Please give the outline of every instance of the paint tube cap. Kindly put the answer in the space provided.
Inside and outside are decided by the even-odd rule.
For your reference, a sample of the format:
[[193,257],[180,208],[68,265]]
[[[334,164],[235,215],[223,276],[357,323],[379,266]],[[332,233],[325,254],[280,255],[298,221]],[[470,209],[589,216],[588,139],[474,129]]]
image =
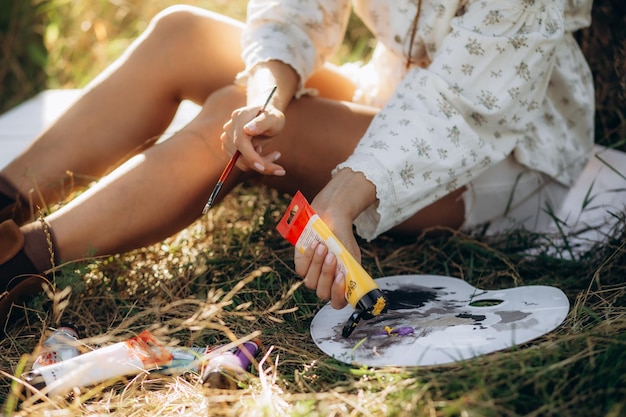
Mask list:
[[378,287],[365,294],[357,303],[355,311],[351,315],[346,322],[342,330],[342,335],[345,339],[350,336],[362,318],[363,319],[370,319],[377,316],[386,311],[387,307],[387,301],[383,292]]
[[74,326],[63,322],[59,327],[50,334],[36,350],[37,356],[32,365],[32,369],[36,369],[78,356],[81,353],[78,347],[79,330]]
[[77,325],[72,324],[74,323],[66,322],[61,322],[57,330],[62,330],[70,334],[77,339],[81,337],[80,330]]
[[349,337],[357,326],[363,315],[363,310],[356,310],[348,319],[345,324],[342,330],[342,336],[345,338]]

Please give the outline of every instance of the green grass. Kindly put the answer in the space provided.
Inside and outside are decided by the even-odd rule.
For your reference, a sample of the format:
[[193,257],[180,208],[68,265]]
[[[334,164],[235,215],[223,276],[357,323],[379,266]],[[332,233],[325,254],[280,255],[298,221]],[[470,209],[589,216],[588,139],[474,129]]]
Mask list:
[[[399,239],[383,238],[373,243],[362,242],[364,267],[375,277],[403,274],[440,274],[461,277],[478,288],[493,289],[536,284],[558,286],[568,295],[572,308],[564,324],[550,334],[516,348],[464,362],[439,367],[376,369],[353,367],[329,358],[317,349],[309,335],[309,323],[322,303],[300,283],[293,270],[293,250],[274,229],[289,199],[266,189],[242,186],[208,214],[178,234],[158,244],[128,253],[66,265],[56,277],[59,294],[39,297],[23,313],[22,323],[0,342],[0,414],[31,416],[150,416],[198,415],[223,416],[617,416],[626,414],[626,215],[620,212],[615,233],[584,254],[571,259],[566,244],[556,244],[561,236],[518,232],[492,238],[471,236],[455,232]],[[81,390],[72,398],[36,403],[20,402],[15,376],[27,368],[40,338],[60,320],[76,323],[90,346],[122,340],[148,328],[167,343],[191,346],[214,345],[260,332],[267,355],[247,386],[234,392],[219,392],[199,385],[197,374],[174,377],[146,375]],[[38,2],[39,30],[49,53],[46,65],[48,87],[80,88],[120,53],[167,2],[53,1]],[[605,82],[614,89],[602,88],[597,142],[624,148],[625,131],[620,118],[620,76],[606,60],[619,57],[618,37],[624,26],[616,24],[612,33],[603,26],[578,36],[589,52],[599,83]],[[606,27],[618,20],[621,3],[598,0],[596,13]],[[243,17],[242,1],[203,1],[194,2],[237,17]],[[356,20],[351,23],[352,43],[367,53],[368,42],[358,35],[362,29]],[[608,41],[613,51],[592,52]]]
[[[615,236],[574,261],[540,253],[529,257],[524,249],[541,246],[534,235],[520,234],[497,239],[479,239],[459,233],[403,239],[384,239],[376,244],[363,242],[365,268],[375,277],[410,273],[443,274],[462,277],[476,287],[492,289],[535,284],[559,286],[566,292],[573,306],[564,324],[551,334],[516,348],[461,363],[438,367],[395,369],[370,369],[348,366],[327,357],[314,346],[308,331],[309,322],[321,304],[312,293],[301,286],[292,269],[292,249],[273,229],[288,200],[267,190],[240,188],[212,213],[175,236],[157,245],[118,256],[66,266],[63,282],[74,283],[67,305],[40,297],[41,304],[31,303],[28,322],[0,344],[4,369],[15,370],[21,357],[33,351],[46,326],[53,326],[55,316],[80,325],[90,345],[122,340],[148,327],[166,342],[184,345],[214,345],[259,332],[269,356],[246,388],[235,392],[217,392],[198,385],[197,376],[177,377],[144,376],[99,387],[102,391],[81,391],[81,396],[73,400],[21,405],[21,415],[44,415],[45,411],[60,408],[59,415],[86,415],[101,414],[146,416],[158,409],[162,415],[174,415],[184,409],[205,415],[308,415],[565,416],[621,415],[626,391],[625,323],[626,289],[623,278],[626,271],[625,222],[621,222]],[[9,392],[12,381],[5,375],[0,389]],[[10,395],[4,407],[14,407],[18,397]],[[216,227],[227,229],[225,234],[208,233]]]

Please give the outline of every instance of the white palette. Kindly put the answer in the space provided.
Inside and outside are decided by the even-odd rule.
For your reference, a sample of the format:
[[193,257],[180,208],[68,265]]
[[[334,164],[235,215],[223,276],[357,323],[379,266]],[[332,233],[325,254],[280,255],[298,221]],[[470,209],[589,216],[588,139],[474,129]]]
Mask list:
[[350,337],[344,339],[340,334],[346,321],[354,310],[350,305],[338,311],[326,304],[316,315],[311,324],[311,335],[320,349],[330,356],[345,363],[377,367],[388,366],[424,366],[445,364],[483,355],[524,343],[546,334],[558,327],[565,319],[569,310],[569,301],[564,293],[557,288],[546,286],[526,286],[502,290],[488,291],[475,288],[463,280],[451,277],[431,275],[403,275],[380,278],[375,280],[388,297],[389,311],[376,318],[360,322]]

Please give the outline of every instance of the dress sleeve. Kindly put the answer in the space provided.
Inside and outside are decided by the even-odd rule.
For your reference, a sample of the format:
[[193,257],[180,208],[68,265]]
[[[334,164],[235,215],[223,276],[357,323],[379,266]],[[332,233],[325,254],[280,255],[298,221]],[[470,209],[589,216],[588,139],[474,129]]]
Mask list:
[[464,13],[450,20],[450,30],[433,53],[431,63],[425,68],[415,67],[408,72],[386,105],[374,119],[352,156],[337,167],[361,172],[376,186],[378,202],[361,214],[355,222],[358,234],[367,239],[372,239],[408,218],[421,209],[462,186],[491,166],[506,158],[521,141],[528,140],[526,133],[544,98],[554,61],[555,47],[563,36],[563,8],[558,1],[545,0],[525,1],[475,1],[470,3]]
[[237,76],[237,83],[244,84],[251,71],[257,64],[273,60],[279,60],[291,66],[299,74],[300,81],[296,94],[296,98],[308,92],[304,87],[306,80],[327,61],[332,57],[341,43],[345,32],[350,12],[350,0],[287,0],[283,1],[251,0],[248,5],[246,25],[242,34],[243,58],[246,69]]

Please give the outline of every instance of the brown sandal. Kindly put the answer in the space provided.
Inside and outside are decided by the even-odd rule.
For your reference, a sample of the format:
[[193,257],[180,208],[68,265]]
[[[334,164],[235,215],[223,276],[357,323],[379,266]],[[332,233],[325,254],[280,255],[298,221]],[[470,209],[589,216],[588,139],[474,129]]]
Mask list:
[[18,189],[12,184],[2,175],[0,175],[0,223],[10,219],[15,221],[19,225],[23,225],[32,219],[34,212],[31,208],[29,201],[20,194]]
[[0,333],[1,335],[10,323],[12,307],[29,297],[39,294],[43,291],[43,285],[50,285],[49,281],[37,271],[33,264],[23,251],[25,241],[24,236],[17,224],[10,219],[0,223]]
[[44,276],[36,275],[25,275],[13,278],[9,283],[10,289],[6,290],[0,294],[0,335],[4,335],[7,330],[18,318],[13,312],[13,308],[22,305],[24,301],[43,292],[44,285],[50,285],[50,283]]

